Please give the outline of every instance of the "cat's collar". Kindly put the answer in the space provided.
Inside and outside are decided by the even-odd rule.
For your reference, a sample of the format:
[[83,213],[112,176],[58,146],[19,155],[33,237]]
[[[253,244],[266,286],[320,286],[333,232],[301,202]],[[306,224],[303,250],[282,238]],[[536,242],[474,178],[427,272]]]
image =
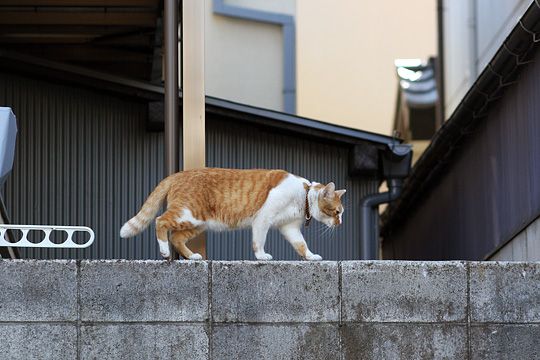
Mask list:
[[308,197],[309,195],[310,185],[304,183],[304,187],[306,191],[305,204],[305,222],[304,226],[307,227],[309,224],[311,220],[312,216],[310,212],[309,205],[309,201]]

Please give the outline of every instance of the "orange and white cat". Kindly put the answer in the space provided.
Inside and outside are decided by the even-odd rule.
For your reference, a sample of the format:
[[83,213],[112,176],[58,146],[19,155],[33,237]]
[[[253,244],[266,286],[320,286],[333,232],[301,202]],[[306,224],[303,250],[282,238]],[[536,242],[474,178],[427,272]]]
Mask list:
[[342,224],[343,207],[340,199],[347,190],[335,190],[334,182],[324,185],[306,180],[282,170],[243,170],[208,168],[176,173],[164,179],[149,196],[137,215],[124,224],[120,231],[120,237],[127,238],[136,235],[143,231],[154,218],[166,199],[168,208],[162,215],[156,218],[156,232],[161,254],[165,259],[170,256],[167,232],[171,232],[170,240],[179,253],[185,258],[199,261],[202,256],[187,249],[186,242],[205,230],[222,230],[242,228],[251,226],[253,236],[252,243],[256,258],[260,260],[271,260],[272,256],[263,250],[269,228],[278,228],[300,256],[308,260],[322,260],[321,256],[310,251],[301,232],[301,228],[305,220],[312,217],[330,227]]

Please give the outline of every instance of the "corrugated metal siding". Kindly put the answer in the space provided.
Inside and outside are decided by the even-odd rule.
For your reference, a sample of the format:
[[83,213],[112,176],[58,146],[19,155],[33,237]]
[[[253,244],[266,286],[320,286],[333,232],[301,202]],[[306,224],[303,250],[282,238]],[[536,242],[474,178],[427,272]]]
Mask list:
[[462,151],[439,184],[428,194],[424,194],[424,201],[403,226],[385,240],[385,257],[401,259],[423,259],[444,260],[455,259],[478,260],[483,259],[517,234],[540,215],[540,120],[540,52],[536,52],[535,59],[520,75],[517,81],[492,107],[472,138],[464,145]]
[[26,224],[61,224],[90,226],[96,233],[96,240],[93,246],[84,250],[52,250],[32,249],[22,250],[22,256],[34,258],[155,258],[159,256],[152,229],[135,239],[123,240],[118,237],[119,226],[133,215],[136,209],[162,177],[163,165],[162,134],[150,133],[145,130],[145,105],[82,89],[0,73],[0,104],[12,107],[17,117],[19,129],[14,170],[7,183],[5,191],[5,200],[12,222]]
[[[120,225],[135,214],[147,196],[162,177],[163,166],[162,133],[148,133],[145,128],[146,105],[88,90],[0,73],[0,104],[12,107],[18,119],[19,129],[15,168],[6,188],[6,205],[14,223],[87,225],[96,230],[96,242],[91,248],[81,251],[25,250],[23,256],[35,258],[96,258],[159,259],[153,226],[135,239],[123,240],[117,236]],[[321,224],[313,222],[306,231],[306,237],[312,250],[327,259],[358,259],[359,255],[357,218],[360,197],[377,190],[377,181],[352,179],[347,176],[347,149],[339,146],[327,145],[259,129],[248,124],[233,123],[221,119],[209,118],[207,129],[207,154],[209,166],[241,168],[282,168],[312,180],[321,182],[334,181],[339,188],[346,187],[344,225],[332,233],[325,233]],[[208,234],[208,254],[211,259],[253,259],[249,230]],[[267,251],[279,259],[298,259],[289,244],[274,230],[268,237]]]

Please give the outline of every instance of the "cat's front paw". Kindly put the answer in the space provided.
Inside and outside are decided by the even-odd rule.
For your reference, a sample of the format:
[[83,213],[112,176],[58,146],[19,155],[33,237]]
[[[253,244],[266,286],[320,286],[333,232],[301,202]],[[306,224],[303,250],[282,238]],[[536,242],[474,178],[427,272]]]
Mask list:
[[193,253],[189,258],[189,260],[202,260],[202,256],[201,255],[197,253]]
[[306,256],[306,260],[313,261],[321,261],[322,259],[322,257],[320,255],[316,254],[311,254]]
[[267,253],[262,253],[264,254],[255,254],[255,255],[258,261],[259,260],[264,261],[268,261],[273,259],[272,255],[271,255]]

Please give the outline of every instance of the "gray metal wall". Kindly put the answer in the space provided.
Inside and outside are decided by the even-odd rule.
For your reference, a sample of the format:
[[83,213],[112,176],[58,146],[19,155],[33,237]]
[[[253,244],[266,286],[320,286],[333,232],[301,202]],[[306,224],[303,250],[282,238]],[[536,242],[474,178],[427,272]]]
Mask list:
[[22,250],[22,256],[34,258],[155,258],[159,255],[152,232],[147,232],[135,239],[121,240],[118,235],[119,226],[130,217],[161,178],[163,169],[162,134],[150,133],[145,130],[145,105],[70,86],[66,86],[0,73],[0,104],[12,107],[18,122],[18,135],[14,169],[7,183],[5,194],[5,202],[12,223],[29,224],[57,224],[90,226],[96,233],[96,240],[93,246],[84,250]]
[[[92,258],[159,259],[153,226],[142,234],[132,239],[124,240],[118,237],[119,227],[138,211],[146,197],[162,177],[162,133],[147,132],[145,127],[146,105],[94,91],[6,74],[0,72],[0,104],[12,107],[17,117],[19,130],[14,170],[5,188],[5,201],[13,223],[32,224],[62,224],[91,226],[96,232],[96,241],[91,248],[81,251],[24,250],[22,256],[36,258]],[[207,155],[209,166],[244,168],[282,168],[319,182],[334,181],[339,188],[346,188],[344,224],[333,233],[323,233],[323,226],[313,221],[305,233],[313,250],[327,259],[358,259],[359,255],[357,218],[359,199],[366,194],[377,191],[377,181],[352,179],[347,176],[347,148],[327,145],[272,132],[224,119],[208,118]],[[208,252],[211,259],[253,259],[248,231],[236,231],[227,233],[208,233]],[[297,259],[289,245],[277,232],[272,232],[268,239],[268,251],[279,259]]]
[[402,259],[444,260],[453,259],[479,260],[483,259],[518,234],[540,215],[540,52],[536,52],[534,60],[520,74],[516,84],[508,88],[501,99],[496,100],[474,134],[462,148],[459,156],[448,165],[448,170],[438,185],[428,193],[422,194],[423,202],[408,218],[402,226],[385,239],[384,248],[385,258]]

